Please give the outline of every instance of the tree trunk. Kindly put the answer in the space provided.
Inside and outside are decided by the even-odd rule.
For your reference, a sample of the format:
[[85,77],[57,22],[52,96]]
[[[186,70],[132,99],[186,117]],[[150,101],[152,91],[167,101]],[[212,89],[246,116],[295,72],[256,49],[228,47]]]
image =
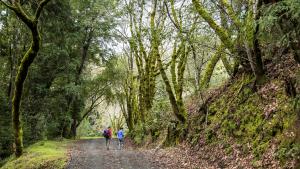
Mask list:
[[222,53],[221,52],[221,57],[220,55],[223,64],[227,73],[230,77],[233,75],[233,71],[231,66],[226,56],[226,54]]
[[[200,4],[199,0],[192,0],[193,5],[198,13],[209,25],[215,32],[218,36],[221,41],[224,45],[224,47],[228,49],[230,53],[234,55],[234,62],[233,69],[231,75],[233,76],[238,72],[240,64],[241,64],[241,59],[239,55],[238,51],[236,47],[236,41],[235,43],[231,37],[230,38],[229,30],[222,26],[218,25],[216,21],[210,15],[203,5],[201,4]],[[238,19],[234,14],[235,13],[231,6],[228,4],[226,0],[221,0],[222,4],[226,7],[227,7],[228,12],[228,16],[232,19],[237,28],[239,28],[241,24]],[[227,70],[229,73],[229,68],[225,61],[224,64],[228,70]]]
[[222,45],[218,47],[216,52],[211,58],[207,64],[205,70],[204,74],[201,80],[200,87],[200,89],[203,89],[208,88],[210,80],[212,76],[214,70],[217,63],[220,59],[221,55],[222,50],[223,52],[224,46]]
[[77,121],[74,117],[71,125],[71,138],[75,139],[77,135]]
[[[241,24],[235,16],[234,11],[231,6],[230,6],[226,0],[220,0],[220,3],[228,9],[230,17],[234,22],[237,29],[240,29]],[[229,76],[232,76],[232,69],[230,63],[228,61],[225,53],[221,53],[221,57],[220,55],[223,64]],[[227,12],[222,10],[224,10],[223,8],[220,12],[220,14],[221,24],[223,28],[229,30],[230,35],[232,32],[230,31],[228,23],[229,23],[227,18],[226,17],[224,13]],[[224,50],[226,50],[225,48]]]
[[41,38],[38,29],[38,20],[44,7],[50,0],[43,0],[39,5],[36,11],[33,19],[26,14],[22,8],[19,1],[14,1],[13,6],[2,1],[1,1],[5,6],[14,11],[18,18],[24,22],[26,26],[30,29],[31,33],[32,41],[30,47],[22,58],[21,62],[19,66],[18,71],[16,75],[14,93],[12,101],[12,119],[16,149],[15,152],[16,157],[20,157],[23,152],[23,131],[22,131],[20,107],[23,89],[23,85],[28,73],[29,68],[32,63],[37,55],[40,48],[40,42]]
[[23,137],[22,139],[23,133],[21,124],[20,109],[20,105],[22,96],[23,88],[24,80],[25,82],[28,72],[29,68],[32,63],[37,55],[40,47],[40,38],[37,26],[36,24],[35,27],[31,29],[32,33],[32,43],[30,48],[23,57],[21,62],[16,76],[14,93],[12,103],[12,110],[13,124],[15,141],[16,151],[15,153],[17,157],[21,156],[23,151]]
[[200,76],[202,69],[201,69],[203,64],[204,52],[203,50],[203,54],[201,58],[202,60],[201,59],[201,64],[197,63],[196,50],[193,44],[191,43],[190,45],[192,50],[192,54],[194,63],[195,71],[194,77],[195,83],[195,90],[197,91],[199,90],[200,82]]
[[[134,91],[135,93],[134,86],[135,88],[134,84],[133,69],[133,53],[134,52],[130,51],[130,54],[128,58],[129,67],[127,79],[127,83],[125,83],[129,86],[125,86],[124,89],[126,93],[126,101],[127,113],[126,117],[124,114],[124,116],[126,119],[127,126],[129,130],[129,132],[132,132],[134,127],[134,103]],[[124,111],[125,113],[125,110]]]
[[255,62],[255,74],[257,78],[258,82],[263,81],[265,77],[263,64],[261,50],[259,45],[259,41],[257,35],[258,37],[259,25],[258,23],[257,23],[254,34],[254,50],[253,50]]
[[229,51],[234,54],[235,53],[234,44],[232,40],[230,38],[228,31],[217,24],[213,19],[205,8],[200,4],[199,0],[192,0],[194,6],[199,15],[204,19],[215,32],[218,36],[222,42]]
[[[87,26],[86,31],[87,31],[83,40],[83,45],[81,49],[81,59],[80,63],[77,68],[77,71],[75,75],[75,86],[80,85],[80,77],[84,69],[85,64],[88,58],[88,51],[92,40],[93,34],[94,33],[92,29],[88,27]],[[76,132],[78,125],[79,127],[78,121],[80,121],[80,111],[76,108],[78,99],[73,93],[69,104],[69,112],[71,113],[72,121],[70,133],[70,136],[75,139],[76,137],[77,132]]]
[[264,76],[264,71],[262,57],[261,50],[260,48],[258,36],[259,32],[259,21],[261,14],[260,9],[264,3],[260,1],[262,0],[258,0],[257,7],[255,8],[257,8],[255,12],[255,19],[256,25],[254,29],[254,39],[253,37],[254,51],[255,67],[255,72],[258,81],[263,80]]
[[186,120],[186,117],[181,113],[180,109],[177,104],[176,98],[172,90],[172,88],[170,84],[170,82],[162,65],[162,62],[160,58],[159,57],[161,56],[158,56],[158,64],[160,69],[161,75],[165,84],[168,95],[172,109],[174,113],[178,120],[184,124],[185,124]]
[[[259,44],[258,36],[259,28],[259,23],[260,13],[259,11],[261,7],[263,2],[261,0],[257,0],[259,1],[254,5],[253,10],[253,18],[251,10],[248,15],[251,15],[247,17],[251,18],[247,21],[249,22],[253,22],[253,24],[248,24],[246,30],[248,30],[250,35],[249,36],[248,42],[245,42],[245,46],[246,48],[247,54],[251,67],[252,71],[256,78],[256,81],[259,83],[263,81],[264,77],[264,72],[262,59],[261,52]],[[251,25],[255,25],[254,27]],[[252,18],[254,19],[253,21]]]
[[132,89],[132,85],[129,90],[129,95],[127,101],[127,120],[126,118],[128,128],[130,132],[132,131],[134,127],[133,110],[134,102],[132,96],[133,91]]

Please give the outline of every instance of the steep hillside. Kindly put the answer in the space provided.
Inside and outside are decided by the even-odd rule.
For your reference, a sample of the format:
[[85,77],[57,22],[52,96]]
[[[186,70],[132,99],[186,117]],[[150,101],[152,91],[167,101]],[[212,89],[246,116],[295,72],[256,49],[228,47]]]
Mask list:
[[[203,94],[205,97],[204,105],[197,96],[193,98],[189,105],[190,114],[189,125],[190,126],[187,141],[175,148],[170,148],[156,152],[157,156],[157,161],[168,168],[251,168],[255,167],[262,168],[296,168],[300,158],[299,121],[299,66],[292,59],[288,59],[278,64],[269,66],[266,83],[259,86],[254,84],[254,79],[251,75],[241,74],[229,83],[218,89]],[[171,156],[174,160],[166,160]],[[285,65],[293,65],[288,67]]]

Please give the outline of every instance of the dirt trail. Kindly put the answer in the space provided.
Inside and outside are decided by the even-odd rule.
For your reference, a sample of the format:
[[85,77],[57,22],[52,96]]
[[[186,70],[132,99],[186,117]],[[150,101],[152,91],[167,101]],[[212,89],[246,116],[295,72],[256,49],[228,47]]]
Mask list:
[[92,139],[88,140],[80,140],[75,143],[72,147],[70,157],[71,158],[67,169],[159,169],[156,164],[151,162],[150,157],[152,155],[135,150],[128,150],[125,145],[125,149],[121,150],[117,150],[117,141],[113,139],[111,143],[110,150],[106,150],[105,139]]

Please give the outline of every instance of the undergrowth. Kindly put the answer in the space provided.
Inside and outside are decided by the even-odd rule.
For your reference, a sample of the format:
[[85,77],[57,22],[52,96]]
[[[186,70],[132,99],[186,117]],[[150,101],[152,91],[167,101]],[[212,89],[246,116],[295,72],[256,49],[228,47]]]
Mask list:
[[194,128],[190,133],[189,141],[193,144],[198,144],[199,140],[203,139],[206,145],[218,143],[223,144],[228,154],[232,151],[232,141],[241,145],[241,149],[245,154],[252,153],[255,160],[259,160],[273,144],[276,148],[274,156],[278,160],[284,165],[287,161],[295,159],[300,156],[300,142],[296,138],[295,134],[297,129],[295,125],[297,118],[297,114],[294,108],[294,103],[295,99],[286,95],[284,85],[280,80],[276,79],[270,80],[266,84],[255,89],[253,88],[254,78],[248,75],[244,75],[239,78],[231,85],[215,100],[208,104],[207,114],[202,112],[193,119],[192,126],[199,126]]

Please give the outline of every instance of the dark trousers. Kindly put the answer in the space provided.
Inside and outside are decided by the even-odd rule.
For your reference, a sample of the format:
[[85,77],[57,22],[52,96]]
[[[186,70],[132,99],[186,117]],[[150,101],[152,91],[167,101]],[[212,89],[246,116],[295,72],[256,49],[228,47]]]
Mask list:
[[105,137],[106,141],[106,146],[108,151],[109,150],[109,146],[110,144],[111,138],[107,137]]
[[122,150],[120,149],[124,147],[124,139],[123,138],[119,138],[118,140],[119,144],[119,150]]

